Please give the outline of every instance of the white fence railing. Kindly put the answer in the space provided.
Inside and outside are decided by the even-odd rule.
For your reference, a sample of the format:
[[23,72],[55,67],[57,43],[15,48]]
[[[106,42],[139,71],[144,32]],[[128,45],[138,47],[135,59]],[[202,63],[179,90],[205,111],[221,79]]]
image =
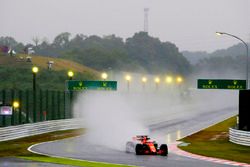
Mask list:
[[230,128],[229,131],[229,138],[230,142],[241,145],[250,146],[250,131],[245,131],[239,130],[232,128]]
[[59,120],[47,121],[36,123],[25,124],[16,126],[12,126],[1,128],[0,129],[0,141],[5,141],[19,138],[36,135],[46,133],[55,131],[64,130],[74,129],[81,128],[81,120],[79,119],[62,119],[64,120]]

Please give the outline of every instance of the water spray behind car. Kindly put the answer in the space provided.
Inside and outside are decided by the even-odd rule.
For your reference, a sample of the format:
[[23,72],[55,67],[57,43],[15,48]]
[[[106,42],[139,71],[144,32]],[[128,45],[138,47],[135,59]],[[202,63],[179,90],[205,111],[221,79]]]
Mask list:
[[81,116],[83,119],[83,125],[87,129],[86,133],[85,138],[90,144],[100,145],[108,147],[115,149],[124,150],[125,146],[124,143],[133,136],[139,134],[148,134],[148,130],[140,119],[138,114],[131,109],[127,102],[125,97],[121,94],[117,92],[96,92],[92,91],[82,95],[78,97],[79,102],[75,106],[75,110],[80,111]]

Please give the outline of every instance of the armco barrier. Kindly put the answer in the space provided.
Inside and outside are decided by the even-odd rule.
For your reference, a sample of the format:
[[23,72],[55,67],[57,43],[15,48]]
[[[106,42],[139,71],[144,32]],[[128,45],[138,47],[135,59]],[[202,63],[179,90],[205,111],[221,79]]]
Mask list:
[[63,119],[61,120],[47,121],[36,123],[27,124],[15,126],[11,126],[2,128],[0,128],[0,141],[5,141],[20,138],[35,135],[51,132],[55,131],[64,130],[74,129],[81,128],[81,120],[79,119]]
[[229,131],[229,138],[230,142],[241,145],[250,146],[250,131],[245,131],[239,130],[232,128],[230,128]]

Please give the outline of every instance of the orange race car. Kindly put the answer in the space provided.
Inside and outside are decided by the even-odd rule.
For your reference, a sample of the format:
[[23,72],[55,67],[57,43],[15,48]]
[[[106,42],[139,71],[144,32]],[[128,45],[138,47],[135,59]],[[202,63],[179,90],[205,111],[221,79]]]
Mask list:
[[137,136],[132,138],[132,141],[128,141],[126,144],[126,152],[130,153],[131,152],[135,152],[137,156],[138,155],[158,155],[167,156],[168,152],[168,148],[166,144],[161,144],[159,148],[158,145],[155,141],[151,141],[149,137],[145,135],[140,135],[142,136]]

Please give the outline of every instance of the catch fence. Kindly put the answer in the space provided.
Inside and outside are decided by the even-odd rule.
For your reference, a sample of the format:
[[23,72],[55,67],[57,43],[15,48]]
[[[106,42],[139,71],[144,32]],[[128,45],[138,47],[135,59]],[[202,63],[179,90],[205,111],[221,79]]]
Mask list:
[[11,90],[4,90],[0,91],[0,104],[3,106],[12,106],[13,102],[15,101],[19,102],[19,108],[13,108],[13,112],[12,115],[0,115],[0,127],[4,127],[12,125],[17,125],[44,121],[51,120],[68,119],[73,117],[72,110],[72,102],[76,93],[69,91],[64,91],[42,90],[35,91],[29,90]]

